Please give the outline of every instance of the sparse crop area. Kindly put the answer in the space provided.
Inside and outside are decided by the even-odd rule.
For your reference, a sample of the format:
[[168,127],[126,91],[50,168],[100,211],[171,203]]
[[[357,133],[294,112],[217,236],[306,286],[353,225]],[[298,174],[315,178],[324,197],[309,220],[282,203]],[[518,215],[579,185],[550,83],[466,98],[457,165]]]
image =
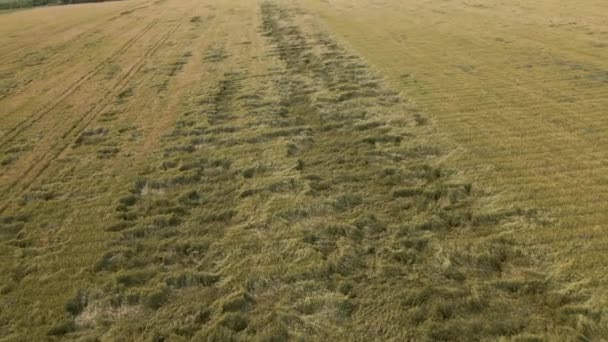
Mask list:
[[[116,2],[50,7],[0,14],[0,326],[0,340],[165,341],[599,341],[608,339],[608,295],[605,224],[608,217],[603,196],[602,105],[608,104],[606,73],[607,26],[599,14],[606,5],[592,0],[566,11],[553,0],[541,0],[528,8],[496,1],[298,1],[129,0]],[[524,38],[528,26],[549,20],[555,23],[538,39]],[[577,13],[586,20],[584,35],[577,25],[556,25]]]

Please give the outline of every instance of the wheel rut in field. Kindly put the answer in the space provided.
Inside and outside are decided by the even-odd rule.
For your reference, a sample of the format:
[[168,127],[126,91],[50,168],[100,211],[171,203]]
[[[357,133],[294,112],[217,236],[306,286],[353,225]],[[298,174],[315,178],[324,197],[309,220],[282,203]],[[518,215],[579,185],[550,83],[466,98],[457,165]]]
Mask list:
[[[132,29],[137,30],[133,26],[132,22],[125,22],[112,27],[112,31],[105,30],[105,26],[110,24],[110,20],[106,22],[102,22],[82,33],[74,39],[60,44],[56,46],[41,49],[31,54],[32,57],[19,59],[20,67],[10,66],[11,69],[20,69],[18,73],[7,74],[5,82],[8,84],[0,94],[0,103],[13,99],[31,90],[30,85],[50,79],[58,73],[57,68],[64,68],[66,60],[70,61],[79,59],[91,49],[102,43],[107,39],[112,37],[119,33],[125,35]],[[31,58],[35,60],[31,64],[27,61]],[[112,63],[112,60],[106,60],[107,63]],[[15,111],[5,114],[12,115]],[[37,61],[35,56],[40,56]]]
[[[16,60],[25,56],[24,52],[40,45],[40,42],[36,39],[32,42],[25,42],[20,39],[13,39],[13,41],[0,46],[0,50],[9,50],[10,52],[2,55],[0,58],[0,63],[4,64],[12,60]],[[73,37],[66,41],[52,48],[56,52],[60,52],[67,46],[72,43],[77,42],[86,37],[89,33],[98,27],[94,27]],[[68,25],[67,27],[62,27],[52,32],[46,33],[50,36],[58,36],[70,29]],[[112,21],[116,18],[110,18],[105,21],[108,22]],[[135,9],[140,5],[136,5]]]
[[161,21],[158,19],[153,19],[150,24],[146,25],[142,31],[128,41],[109,57],[98,64],[91,70],[85,74],[74,83],[67,88],[54,102],[45,106],[16,125],[3,135],[2,140],[0,143],[0,148],[5,146],[10,143],[24,131],[42,119],[48,114],[52,112],[76,91],[86,82],[94,76],[101,72],[108,63],[117,58],[129,50],[129,48],[139,40],[156,25]]
[[[130,81],[135,77],[145,64],[146,60],[154,55],[164,44],[181,26],[185,20],[185,16],[183,16],[142,55],[120,78],[112,89],[108,90],[100,100],[99,103],[91,108],[75,121],[56,143],[54,143],[46,153],[42,154],[10,184],[2,191],[2,195],[8,195],[15,187],[20,187],[19,194],[24,193],[31,185],[51,164],[56,158],[60,156],[81,133],[105,110],[112,100],[121,95]],[[8,207],[10,203],[7,203],[0,208],[0,214],[4,212]],[[155,21],[149,25],[149,27],[155,25]],[[129,45],[134,43],[132,42],[126,44]],[[146,28],[143,33],[147,32]]]

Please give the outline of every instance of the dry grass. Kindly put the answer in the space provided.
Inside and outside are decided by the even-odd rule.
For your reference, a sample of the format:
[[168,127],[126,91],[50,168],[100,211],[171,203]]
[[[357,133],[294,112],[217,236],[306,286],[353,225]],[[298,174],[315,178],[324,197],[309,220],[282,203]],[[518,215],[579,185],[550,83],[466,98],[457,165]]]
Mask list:
[[[2,85],[1,103],[7,114],[1,117],[0,238],[0,282],[0,339],[22,339],[268,341],[305,340],[515,340],[600,340],[607,335],[599,265],[574,273],[562,257],[575,258],[556,243],[537,243],[565,221],[539,203],[514,200],[522,191],[486,181],[490,171],[470,169],[464,159],[489,164],[493,159],[476,151],[455,154],[458,138],[464,124],[448,127],[440,120],[447,111],[429,106],[430,96],[442,96],[410,75],[404,83],[387,82],[324,24],[346,35],[358,17],[340,15],[369,9],[371,24],[377,12],[395,5],[333,2],[337,8],[321,3],[297,4],[289,1],[223,2],[159,0],[75,6],[62,10],[50,8],[8,14],[0,24],[0,40]],[[354,47],[392,25],[387,24],[351,37]],[[385,50],[374,50],[366,57],[387,69]],[[463,61],[454,69],[468,74],[482,71]],[[487,190],[490,184],[506,192],[500,196]],[[15,28],[18,22],[30,23],[21,31]],[[481,139],[488,149],[498,146]],[[61,20],[43,21],[56,15]]]

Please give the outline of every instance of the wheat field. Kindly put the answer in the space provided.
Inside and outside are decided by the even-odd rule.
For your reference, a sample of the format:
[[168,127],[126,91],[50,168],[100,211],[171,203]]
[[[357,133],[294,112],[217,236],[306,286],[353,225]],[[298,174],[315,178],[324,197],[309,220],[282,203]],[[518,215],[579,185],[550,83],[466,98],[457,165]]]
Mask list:
[[293,0],[218,1],[200,0],[130,0],[46,7],[0,13],[0,341],[608,341],[608,253],[607,142],[604,132],[608,93],[608,4],[593,0],[567,4],[556,0],[540,0],[533,3],[501,1]]

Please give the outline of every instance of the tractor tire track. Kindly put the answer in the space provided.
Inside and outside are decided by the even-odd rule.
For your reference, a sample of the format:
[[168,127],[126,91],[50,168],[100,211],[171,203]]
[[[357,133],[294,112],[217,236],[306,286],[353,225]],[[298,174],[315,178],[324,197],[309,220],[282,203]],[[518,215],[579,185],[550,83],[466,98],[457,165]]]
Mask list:
[[[10,60],[17,56],[24,51],[39,45],[39,42],[35,41],[35,42],[28,44],[22,46],[14,50],[7,54],[2,56],[2,59],[0,59],[0,64],[4,64],[5,62]],[[96,27],[79,34],[66,42],[66,46],[81,39],[85,35],[98,27]],[[0,45],[0,50],[9,49],[15,45],[21,45],[21,41],[16,40],[16,42],[9,42],[1,46]],[[49,34],[50,36],[54,36],[62,33],[70,29],[70,26],[61,28]],[[114,20],[117,16],[112,16],[107,20],[103,23]],[[124,11],[128,11],[136,9],[139,5],[134,7]]]
[[[56,143],[31,164],[18,178],[2,191],[1,197],[4,197],[16,187],[21,184],[21,188],[17,197],[24,193],[44,172],[54,160],[58,158],[70,145],[71,141],[81,133],[99,114],[105,110],[110,103],[110,100],[122,91],[126,86],[142,68],[145,64],[146,59],[155,55],[156,53],[164,44],[183,24],[183,20],[186,16],[182,16],[174,26],[164,35],[134,63],[120,80],[116,84],[113,88],[106,92],[98,104],[88,111],[69,128]],[[0,209],[0,215],[8,208],[9,203],[5,203]],[[34,172],[29,180],[24,182],[32,172]],[[39,169],[35,171],[37,165],[42,165]]]
[[33,125],[42,119],[56,108],[71,95],[90,79],[101,71],[108,62],[115,59],[127,51],[149,31],[160,22],[160,19],[155,19],[149,24],[138,34],[125,43],[125,44],[109,57],[105,59],[94,67],[91,71],[85,74],[69,87],[49,106],[31,115],[16,125],[3,135],[3,139],[0,143],[0,148],[4,147],[15,139],[19,134]]
[[[29,45],[25,45],[13,51],[2,56],[0,60],[0,64],[5,64],[13,60],[17,60],[20,54],[38,44],[31,44]],[[64,46],[68,46],[79,41],[87,36],[93,31],[99,27],[94,27],[85,31],[62,43],[58,44],[58,49]],[[6,46],[12,45],[9,43],[4,46],[0,47],[2,50],[11,48]],[[61,31],[58,31],[53,34],[61,33]]]
[[[35,80],[46,79],[49,73],[52,74],[56,67],[63,65],[66,60],[70,60],[86,51],[87,45],[97,41],[102,41],[111,36],[111,34],[105,33],[96,37],[96,34],[103,24],[91,29],[86,32],[82,33],[82,39],[78,38],[62,44],[62,47],[54,51],[51,58],[53,58],[60,55],[67,46],[68,50],[72,45],[80,44],[70,54],[62,58],[57,58],[44,66],[42,70],[31,79],[21,83],[13,89],[1,95],[0,96],[0,102],[1,102],[10,97],[19,95],[25,92],[28,88],[27,86]],[[125,32],[124,30],[133,25],[130,23],[126,23],[116,30],[119,32]],[[1,65],[4,62],[0,62]]]

